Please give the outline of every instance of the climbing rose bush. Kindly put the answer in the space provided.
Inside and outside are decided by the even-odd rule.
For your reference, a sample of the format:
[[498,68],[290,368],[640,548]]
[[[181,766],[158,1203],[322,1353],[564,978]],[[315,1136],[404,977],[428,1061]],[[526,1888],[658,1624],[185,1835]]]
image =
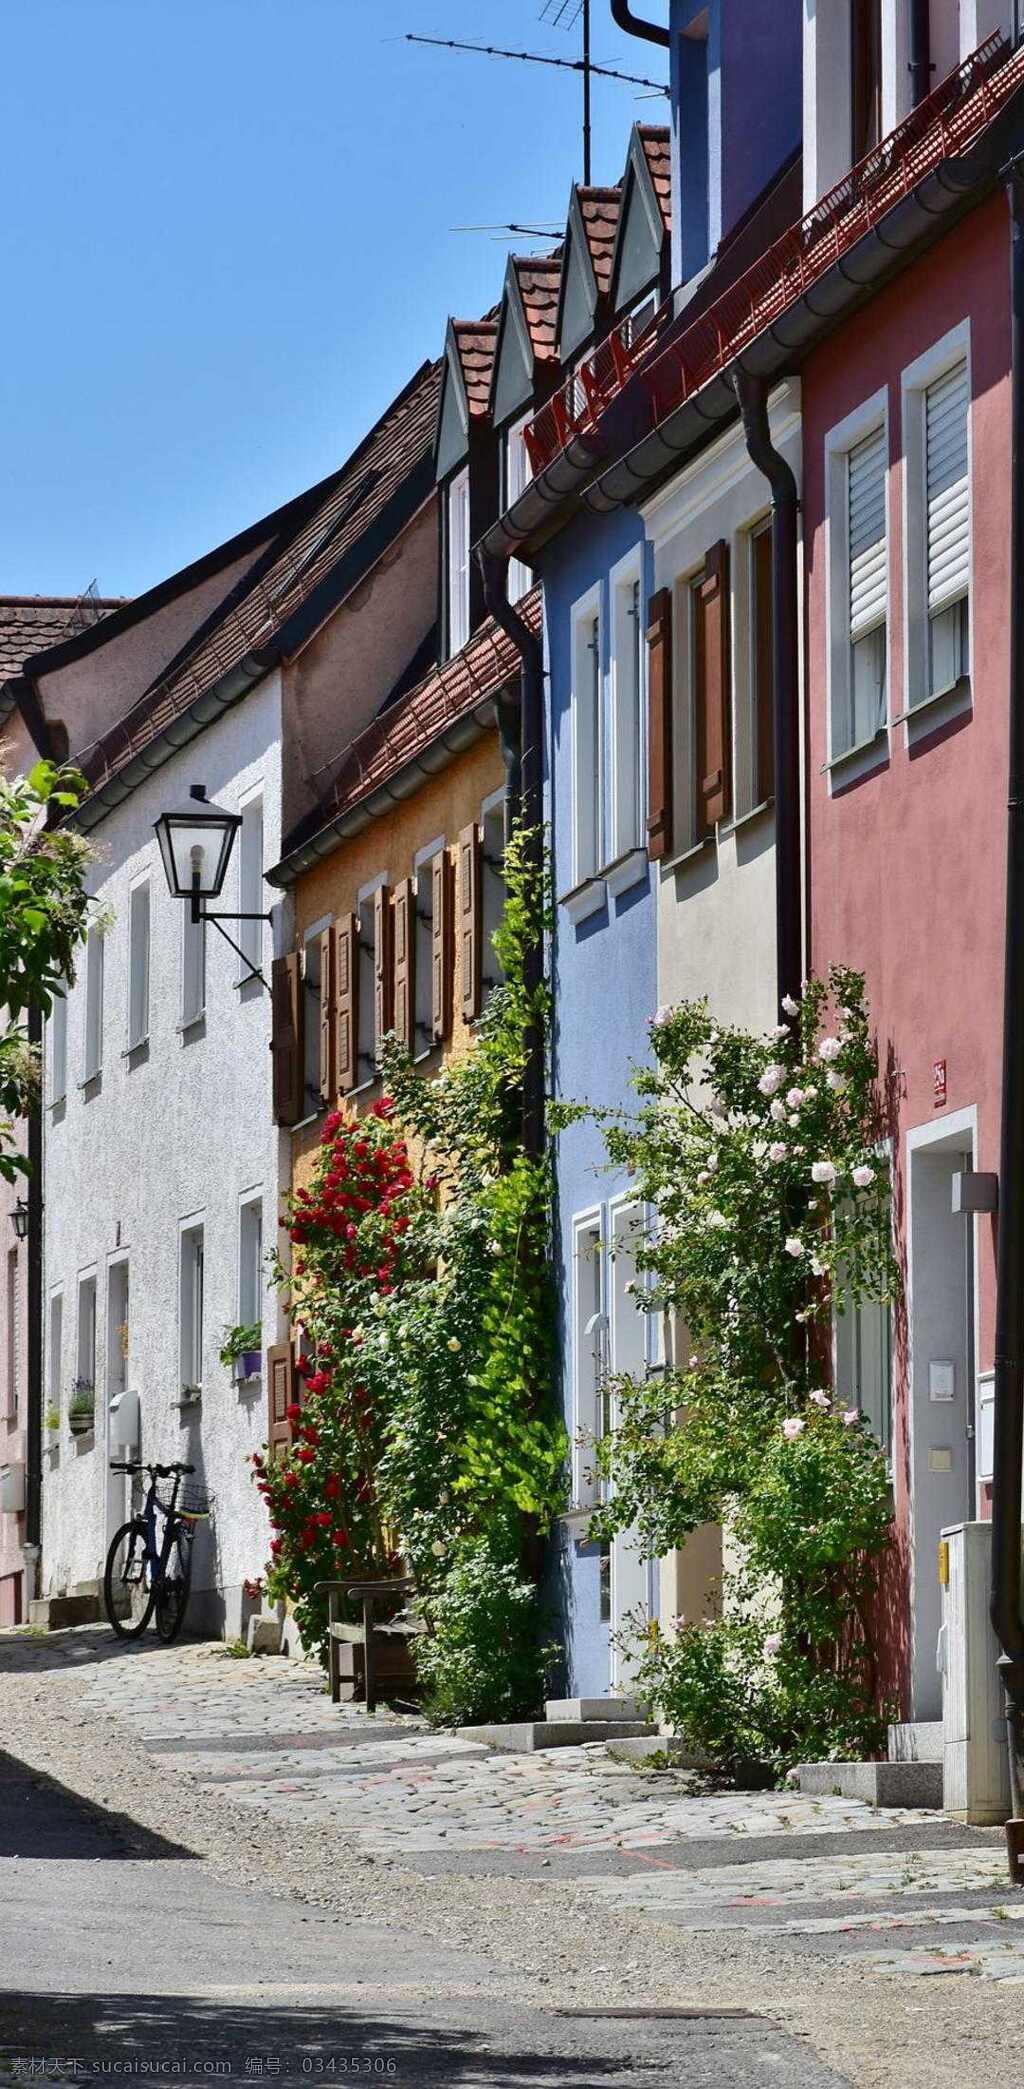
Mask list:
[[609,1496],[590,1524],[596,1539],[635,1526],[652,1556],[671,1552],[704,1522],[728,1527],[728,1567],[697,1618],[680,1619],[670,1635],[651,1626],[641,1644],[641,1687],[683,1735],[715,1760],[727,1764],[756,1755],[781,1769],[802,1755],[870,1754],[881,1745],[888,1708],[878,1703],[872,1605],[890,1536],[891,1500],[886,1460],[854,1404],[853,1388],[830,1385],[831,1322],[865,1300],[891,1301],[899,1282],[891,1248],[889,1167],[862,978],[838,967],[823,981],[812,981],[768,1038],[719,1025],[702,1001],[659,1010],[651,1025],[653,1065],[635,1076],[641,1105],[633,1116],[604,1116],[608,1153],[632,1178],[652,1220],[638,1259],[646,1281],[637,1303],[670,1316],[685,1351],[662,1379],[615,1382],[618,1423],[593,1453]]

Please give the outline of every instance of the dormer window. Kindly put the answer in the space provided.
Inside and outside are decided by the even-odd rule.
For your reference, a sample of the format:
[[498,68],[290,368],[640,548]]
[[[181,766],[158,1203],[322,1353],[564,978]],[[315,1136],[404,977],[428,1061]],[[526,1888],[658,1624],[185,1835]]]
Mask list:
[[[503,509],[511,508],[526,489],[532,476],[525,440],[525,429],[531,417],[526,414],[509,426],[504,436],[503,453]],[[518,603],[531,588],[533,575],[530,568],[518,559],[511,559],[508,571],[508,595],[511,602]]]
[[448,653],[450,657],[459,652],[468,641],[470,633],[470,607],[469,564],[470,544],[469,469],[464,467],[450,482],[447,492],[447,573]]

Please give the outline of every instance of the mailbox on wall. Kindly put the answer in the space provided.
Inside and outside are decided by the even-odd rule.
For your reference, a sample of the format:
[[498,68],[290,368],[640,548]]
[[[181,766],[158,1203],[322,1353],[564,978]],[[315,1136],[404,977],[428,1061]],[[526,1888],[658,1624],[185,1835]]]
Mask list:
[[138,1445],[140,1430],[140,1405],[138,1392],[125,1389],[112,1397],[110,1401],[110,1420],[109,1441],[111,1449],[128,1449]]

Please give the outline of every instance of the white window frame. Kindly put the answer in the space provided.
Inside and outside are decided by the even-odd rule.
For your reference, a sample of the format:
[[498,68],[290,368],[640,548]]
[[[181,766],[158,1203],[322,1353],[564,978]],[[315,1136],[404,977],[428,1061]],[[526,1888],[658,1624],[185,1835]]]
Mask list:
[[61,1391],[63,1362],[63,1314],[64,1296],[62,1286],[50,1291],[47,1318],[47,1401],[59,1414],[63,1414],[64,1408]]
[[[891,513],[892,472],[889,429],[888,387],[884,385],[825,435],[825,540],[827,587],[826,614],[827,638],[827,765],[830,772],[841,770],[843,784],[886,759],[892,711],[890,626],[892,602],[891,568],[892,546]],[[849,606],[849,564],[848,479],[850,453],[880,428],[884,432],[887,593],[884,624],[887,651],[886,716],[878,731],[857,745],[837,747],[835,720],[841,709],[849,715],[853,700]]]
[[[504,508],[510,508],[531,483],[533,473],[525,443],[524,431],[532,419],[532,412],[528,410],[506,428],[503,438]],[[509,600],[514,604],[522,600],[532,587],[534,578],[532,568],[513,556],[508,565],[507,590]]]
[[[304,1020],[303,1030],[304,1050],[303,1093],[304,1103],[301,1122],[306,1123],[313,1120],[329,1107],[320,1090],[320,938],[331,925],[331,917],[325,914],[308,927],[303,933],[301,961],[301,984]],[[311,952],[314,960],[312,970],[310,966]]]
[[[263,1191],[261,1185],[249,1188],[239,1196],[238,1212],[237,1325],[244,1326],[258,1322],[263,1329],[266,1287],[263,1269]],[[254,1261],[253,1242],[257,1247]]]
[[95,1080],[102,1072],[103,1050],[104,953],[105,935],[100,928],[94,926],[88,933],[86,945],[85,982],[83,1088]]
[[152,926],[152,891],[150,877],[147,873],[134,879],[129,887],[126,1019],[126,1052],[128,1056],[149,1041],[150,981]]
[[[238,809],[242,816],[242,826],[238,835],[238,901],[240,914],[267,912],[264,902],[264,864],[265,842],[264,793],[262,782],[248,791],[239,800]],[[240,986],[248,984],[261,969],[263,954],[262,922],[254,920],[238,922],[237,941],[242,952],[236,983]]]
[[[86,1378],[92,1384],[94,1403],[98,1398],[97,1373],[98,1351],[97,1323],[98,1311],[98,1273],[95,1265],[90,1265],[78,1273],[77,1284],[76,1343],[76,1378]],[[88,1309],[83,1313],[84,1303]]]
[[415,1030],[411,1050],[414,1061],[426,1059],[437,1049],[432,1032],[433,987],[432,982],[433,940],[433,862],[447,847],[445,836],[441,835],[415,852],[413,860],[412,879],[414,912],[415,960]]
[[54,1108],[66,1101],[67,1087],[68,1003],[66,986],[65,991],[55,993],[49,1020],[50,1042],[50,1106]]
[[766,535],[770,540],[774,523],[771,508],[764,508],[742,524],[732,538],[730,564],[732,591],[732,673],[733,826],[755,815],[771,802],[772,794],[765,796],[759,787],[756,655],[755,540]]
[[610,683],[609,722],[611,821],[610,851],[612,866],[624,866],[632,861],[636,873],[646,866],[646,767],[647,713],[644,572],[643,546],[637,546],[614,565],[609,576],[610,628]]
[[179,1383],[182,1394],[187,1386],[195,1386],[202,1392],[204,1376],[206,1327],[205,1238],[205,1212],[191,1214],[179,1222],[178,1283],[179,1309]]
[[359,925],[356,959],[358,970],[358,1021],[356,1079],[353,1094],[373,1086],[377,1080],[375,1021],[375,986],[376,958],[374,901],[376,893],[390,883],[388,871],[381,871],[361,886],[357,893],[355,910]]
[[[601,585],[596,584],[572,606],[571,619],[572,651],[572,690],[570,704],[572,760],[572,888],[574,892],[599,880],[605,857],[605,682],[604,651],[605,623]],[[593,667],[594,626],[596,630],[596,674]]]
[[[130,1285],[130,1257],[120,1251],[109,1259],[107,1265],[106,1310],[106,1381],[105,1390],[108,1401],[126,1388],[128,1380],[128,1358],[121,1341],[120,1328],[128,1325],[130,1338],[131,1298]],[[123,1320],[115,1320],[115,1311],[123,1311]]]
[[[903,722],[911,739],[915,714],[959,696],[958,709],[969,707],[973,669],[973,619],[970,612],[975,598],[973,563],[973,408],[970,318],[965,318],[901,371],[901,422],[903,434],[902,511],[904,630]],[[928,388],[960,363],[965,363],[967,387],[967,458],[971,569],[967,596],[969,661],[967,690],[956,684],[933,694],[929,688],[929,616],[927,598],[927,506],[925,404]]]
[[[610,1323],[607,1307],[607,1240],[602,1207],[596,1206],[572,1217],[572,1419],[571,1438],[572,1480],[570,1513],[595,1509],[601,1498],[600,1481],[588,1468],[588,1447],[599,1440],[601,1381],[608,1371]],[[584,1270],[589,1275],[596,1270],[596,1282],[584,1287]],[[604,1324],[592,1328],[596,1317]]]
[[[453,476],[446,489],[445,533],[448,657],[455,657],[469,641],[471,621],[470,614],[470,476],[467,464]],[[458,516],[459,530],[455,527]]]

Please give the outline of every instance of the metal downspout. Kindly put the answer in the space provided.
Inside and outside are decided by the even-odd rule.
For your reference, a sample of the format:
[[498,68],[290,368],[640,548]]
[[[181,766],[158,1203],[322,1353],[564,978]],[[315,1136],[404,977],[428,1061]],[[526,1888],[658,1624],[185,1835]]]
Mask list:
[[633,14],[629,0],[610,0],[612,19],[620,29],[641,39],[666,48],[670,47],[671,38],[669,29],[646,21]]
[[[28,1225],[27,1240],[28,1254],[26,1296],[27,1318],[26,1451],[26,1514],[23,1547],[26,1584],[26,1604],[39,1594],[38,1578],[41,1538],[41,1487],[43,1408],[43,1137],[42,1096],[40,1092],[28,1118],[27,1147],[31,1172],[27,1182]],[[28,1033],[30,1044],[40,1051],[43,1037],[43,1012],[33,1005],[28,1012]]]
[[[531,838],[532,865],[540,873],[543,867],[543,647],[541,638],[531,630],[507,597],[508,558],[498,557],[477,546],[486,608],[517,649],[521,663],[520,742],[518,762],[520,819]],[[531,1039],[523,1086],[522,1109],[523,1146],[527,1156],[538,1157],[544,1146],[544,1094],[545,1076],[543,1035],[538,1031]],[[543,943],[539,937],[526,954],[525,985],[533,992],[543,981]]]
[[773,723],[775,804],[777,997],[780,1005],[785,997],[800,998],[803,980],[801,853],[799,646],[798,637],[798,491],[791,466],[772,445],[768,414],[768,381],[739,369],[734,376],[748,456],[769,481],[772,497]]
[[1005,1690],[1012,1810],[1006,1829],[1011,1878],[1023,1881],[1024,1824],[1021,1801],[1021,1752],[1024,1703],[1024,1622],[1021,1615],[1021,1478],[1024,1459],[1024,909],[1024,615],[1020,600],[1024,518],[1024,172],[1015,160],[1006,171],[1011,235],[1011,475],[1009,737],[1003,1033],[994,1395],[991,1622],[1001,1650],[998,1665]]

